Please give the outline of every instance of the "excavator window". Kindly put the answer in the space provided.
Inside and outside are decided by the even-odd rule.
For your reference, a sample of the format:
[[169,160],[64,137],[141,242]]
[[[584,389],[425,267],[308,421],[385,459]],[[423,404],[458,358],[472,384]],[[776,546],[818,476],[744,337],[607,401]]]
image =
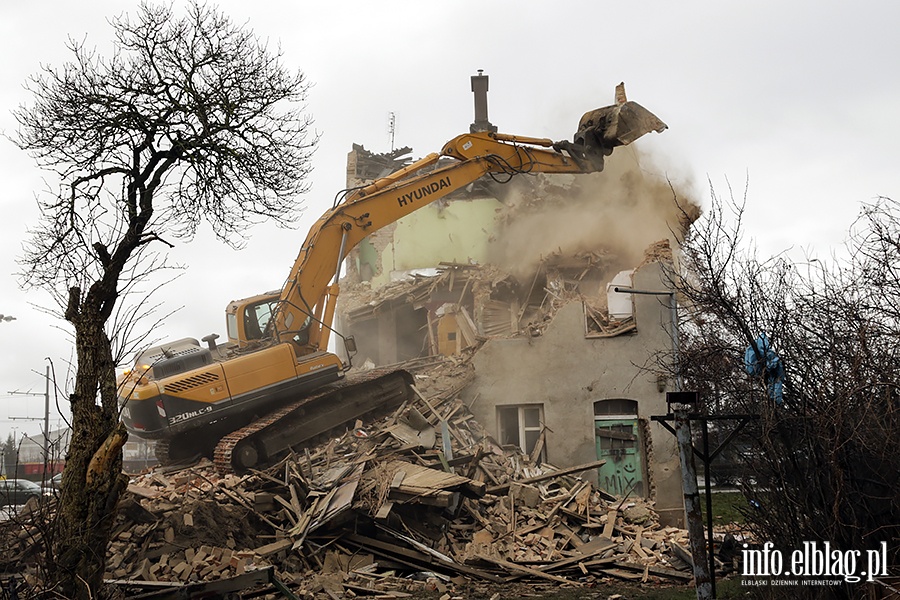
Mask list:
[[273,303],[268,301],[264,301],[247,307],[244,314],[244,330],[247,340],[261,339],[272,316]]

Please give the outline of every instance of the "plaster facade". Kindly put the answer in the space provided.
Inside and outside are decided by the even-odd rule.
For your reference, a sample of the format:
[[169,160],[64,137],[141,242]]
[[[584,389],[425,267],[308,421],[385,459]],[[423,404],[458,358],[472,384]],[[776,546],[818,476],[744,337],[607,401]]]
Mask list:
[[[521,337],[487,340],[474,356],[475,380],[464,392],[464,397],[472,412],[488,431],[499,432],[498,407],[523,405],[541,406],[546,427],[545,457],[548,462],[561,467],[587,463],[598,459],[595,431],[595,402],[611,399],[635,400],[642,431],[649,432],[649,439],[642,440],[648,485],[643,494],[655,500],[662,524],[683,524],[683,504],[680,469],[675,438],[649,417],[666,413],[665,386],[651,370],[642,370],[643,366],[652,366],[654,351],[671,348],[670,315],[666,296],[633,295],[637,330],[635,334],[599,339],[586,338],[582,303],[572,302],[562,307],[540,337]],[[660,266],[652,262],[634,274],[634,286],[640,289],[663,290]],[[596,471],[588,474],[598,484]]]

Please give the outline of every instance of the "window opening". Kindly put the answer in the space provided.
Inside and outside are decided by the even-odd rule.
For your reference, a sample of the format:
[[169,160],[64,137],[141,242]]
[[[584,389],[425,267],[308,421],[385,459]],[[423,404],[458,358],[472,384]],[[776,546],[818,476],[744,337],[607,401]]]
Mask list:
[[530,454],[534,449],[539,439],[544,426],[543,405],[537,404],[530,405],[510,406],[502,406],[497,408],[499,435],[501,445],[515,445],[526,454]]

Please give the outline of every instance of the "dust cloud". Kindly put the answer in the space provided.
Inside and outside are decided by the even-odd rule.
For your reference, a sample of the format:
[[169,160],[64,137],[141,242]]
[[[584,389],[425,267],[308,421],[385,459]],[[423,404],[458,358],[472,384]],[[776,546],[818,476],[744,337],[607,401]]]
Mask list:
[[606,254],[621,269],[639,265],[648,246],[663,239],[670,239],[674,248],[684,229],[699,216],[699,205],[693,200],[690,183],[672,184],[664,176],[642,169],[642,165],[651,165],[649,158],[638,154],[633,148],[622,148],[607,157],[604,171],[588,175],[543,175],[531,180],[531,185],[514,187],[504,200],[506,206],[501,215],[501,226],[490,247],[490,261],[520,279],[527,278],[535,272],[544,258],[553,254],[571,256],[580,252],[591,251]]

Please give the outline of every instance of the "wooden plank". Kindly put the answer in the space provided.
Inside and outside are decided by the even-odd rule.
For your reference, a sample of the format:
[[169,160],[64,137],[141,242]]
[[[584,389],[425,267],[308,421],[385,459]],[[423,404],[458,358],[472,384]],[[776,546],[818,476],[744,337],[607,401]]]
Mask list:
[[293,483],[288,486],[290,491],[290,502],[295,514],[301,514],[303,510],[300,503],[299,496],[296,489],[296,487]]
[[263,557],[267,557],[283,550],[289,549],[293,543],[291,539],[284,538],[286,539],[279,540],[253,550],[256,555]]
[[583,559],[597,554],[615,546],[617,544],[610,539],[599,536],[586,543],[578,547],[576,550],[582,554],[581,558]]
[[451,503],[453,493],[448,491],[438,491],[416,488],[409,488],[413,491],[408,492],[403,489],[390,489],[387,497],[391,500],[403,503],[415,503],[444,508],[448,508]]
[[529,457],[530,463],[537,465],[543,453],[547,428],[545,425],[541,430],[539,437]]
[[427,328],[427,336],[429,343],[430,354],[434,355],[439,354],[439,349],[437,341],[434,335],[434,325],[430,310],[426,310]]
[[294,508],[291,503],[280,495],[275,495],[274,499],[283,506],[287,510],[283,512],[286,514],[292,525],[296,525],[298,520],[301,516],[294,513]]
[[571,544],[576,550],[585,544],[569,526],[561,521],[553,527],[554,531],[565,538],[567,542]]
[[369,551],[382,550],[381,555],[385,557],[420,569],[423,564],[430,565],[436,564],[448,569],[497,583],[502,583],[503,579],[491,573],[458,563],[447,564],[423,553],[355,533],[351,533],[341,538]]
[[[557,561],[553,563],[539,567],[538,570],[543,571],[552,571],[580,563],[589,566],[597,563],[590,563],[586,561],[616,545],[616,544],[608,540],[602,540],[603,544],[599,543],[587,551],[580,549],[581,554]],[[601,538],[596,538],[588,544],[592,544]]]
[[615,554],[615,555],[608,557],[601,558],[589,560],[584,562],[585,566],[589,567],[606,565],[614,563],[621,560],[625,560],[628,556],[624,554]]
[[517,571],[526,574],[560,583],[571,584],[575,586],[581,586],[580,582],[571,580],[566,578],[554,575],[522,565],[504,560],[490,557],[479,552],[476,557],[482,560],[505,568],[512,571]]
[[638,581],[642,579],[642,574],[632,572],[627,570],[616,568],[607,568],[601,570],[605,574],[617,577],[621,579],[632,581]]
[[463,335],[467,344],[466,347],[474,345],[477,341],[477,328],[465,307],[461,305],[458,305],[458,310],[456,317],[459,328]]
[[310,528],[311,532],[343,512],[350,509],[354,497],[364,468],[364,464],[358,464],[351,478],[332,490],[328,498],[328,502],[322,513],[316,521]]
[[635,435],[631,433],[625,433],[603,428],[596,428],[595,431],[596,436],[599,437],[610,439],[629,441],[634,441],[637,439]]
[[394,504],[390,501],[385,501],[376,513],[374,519],[383,521],[387,519],[391,510],[392,510]]
[[616,509],[610,509],[607,514],[607,521],[604,527],[603,531],[602,536],[608,539],[612,539],[616,520],[618,512]]
[[427,450],[434,447],[436,440],[436,435],[432,426],[422,417],[425,425],[424,429],[417,429],[408,423],[403,421],[399,422],[385,430],[386,432],[404,444],[414,448],[422,447]]
[[[547,480],[595,468],[599,468],[606,463],[605,459],[592,462],[547,473],[537,476],[519,480],[513,483],[533,483]],[[487,488],[487,493],[497,495],[503,495],[507,493],[512,482],[501,485]]]
[[415,385],[411,385],[410,387],[414,392],[422,401],[429,409],[436,419],[435,423],[439,422],[441,417],[440,413],[433,407],[429,401],[421,392]]
[[652,565],[648,567],[645,565],[637,563],[632,563],[622,560],[612,563],[617,567],[628,570],[637,571],[641,573],[638,578],[642,577],[645,567],[650,575],[685,581],[689,581],[693,580],[693,574],[688,572],[684,572],[664,567]]
[[673,552],[678,558],[686,563],[693,568],[693,559],[691,553],[685,548],[681,545],[676,542],[671,542],[670,546]]
[[396,599],[407,598],[413,598],[413,595],[408,593],[394,590],[389,591],[370,588],[352,584],[345,581],[341,584],[345,589],[353,591],[356,595],[361,596],[365,595],[370,596],[374,595],[381,599],[398,598]]
[[399,488],[406,476],[406,472],[402,470],[397,470],[394,474],[392,481],[389,488]]
[[153,499],[157,498],[160,494],[160,492],[146,487],[133,484],[128,484],[127,491],[135,495],[140,497],[149,499]]
[[428,489],[436,491],[453,489],[463,487],[481,497],[486,489],[485,484],[460,475],[401,461],[394,461],[388,468],[400,470],[405,474],[402,480],[402,485],[393,486],[401,489],[410,488]]

